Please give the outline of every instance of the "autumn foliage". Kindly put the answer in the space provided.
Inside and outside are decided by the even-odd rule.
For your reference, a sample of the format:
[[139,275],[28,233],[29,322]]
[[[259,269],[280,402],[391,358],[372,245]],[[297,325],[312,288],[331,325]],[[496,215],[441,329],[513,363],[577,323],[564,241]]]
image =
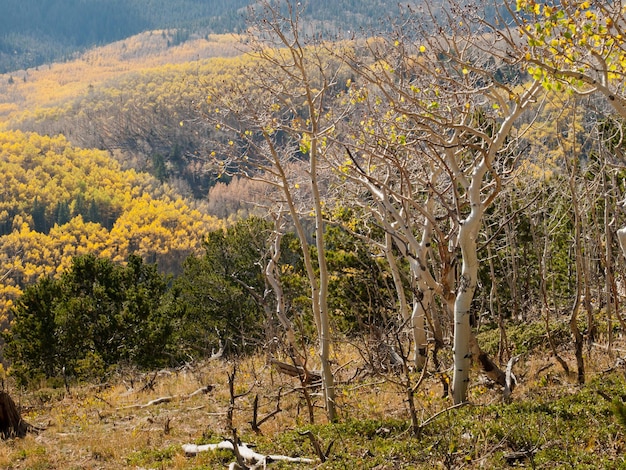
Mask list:
[[49,137],[19,132],[0,133],[0,180],[2,196],[0,204],[0,271],[4,275],[0,284],[0,310],[6,322],[9,308],[25,286],[44,276],[57,276],[70,267],[73,256],[89,254],[105,257],[117,262],[124,262],[132,253],[152,262],[158,262],[163,270],[174,272],[186,256],[199,250],[203,233],[221,226],[221,222],[190,207],[188,203],[173,191],[145,173],[121,169],[120,164],[104,151],[76,149],[62,136]]

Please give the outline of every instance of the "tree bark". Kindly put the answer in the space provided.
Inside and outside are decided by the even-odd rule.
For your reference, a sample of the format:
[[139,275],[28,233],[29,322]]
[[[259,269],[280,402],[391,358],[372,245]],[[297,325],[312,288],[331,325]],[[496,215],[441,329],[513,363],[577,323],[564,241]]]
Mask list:
[[0,390],[0,437],[3,439],[7,439],[15,437],[24,437],[28,431],[33,428],[28,423],[23,420],[14,402],[8,393]]

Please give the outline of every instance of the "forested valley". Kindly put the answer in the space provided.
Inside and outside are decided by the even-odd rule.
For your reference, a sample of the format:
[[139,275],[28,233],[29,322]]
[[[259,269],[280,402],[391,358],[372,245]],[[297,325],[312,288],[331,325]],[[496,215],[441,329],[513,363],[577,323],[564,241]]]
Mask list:
[[[49,0],[2,0],[0,22],[0,73],[36,67],[54,62],[73,60],[77,55],[94,46],[100,46],[148,31],[165,30],[169,33],[168,45],[174,46],[193,38],[204,37],[210,34],[217,34],[241,32],[245,29],[247,8],[255,2],[248,0]],[[328,33],[354,33],[365,27],[379,23],[382,19],[399,11],[399,3],[388,0],[338,0],[334,1],[321,0],[307,3],[303,16],[307,18],[310,28]]]
[[[260,2],[248,9],[247,2],[52,2],[45,9],[29,1],[10,6],[10,16],[31,22],[19,35],[13,21],[0,41],[0,153],[0,314],[2,355],[0,405],[21,413],[23,420],[0,413],[1,468],[371,468],[622,468],[626,446],[626,355],[624,304],[626,300],[625,41],[626,8],[611,1],[438,2],[398,5],[387,2]],[[26,50],[33,39],[51,49],[34,57]],[[73,26],[86,13],[100,21]],[[9,62],[1,53],[19,51]],[[45,30],[58,17],[57,30]]]

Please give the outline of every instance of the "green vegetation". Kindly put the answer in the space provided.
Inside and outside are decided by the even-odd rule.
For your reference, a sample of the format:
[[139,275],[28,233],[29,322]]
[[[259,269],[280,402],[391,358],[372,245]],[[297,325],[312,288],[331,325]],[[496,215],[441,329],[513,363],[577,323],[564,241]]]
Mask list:
[[27,288],[14,309],[11,327],[4,337],[5,342],[4,355],[12,364],[12,372],[21,384],[26,384],[40,378],[76,376],[82,379],[98,379],[106,376],[109,368],[119,364],[131,364],[146,368],[155,368],[169,362],[173,348],[169,343],[173,319],[160,309],[160,300],[166,289],[166,280],[156,272],[156,266],[146,266],[140,257],[131,255],[126,266],[114,265],[111,261],[88,256],[74,258],[71,269],[56,280],[45,278]]
[[49,137],[18,132],[0,133],[0,167],[2,190],[0,206],[0,269],[3,274],[0,284],[0,314],[6,325],[8,312],[24,287],[35,282],[43,276],[54,277],[68,269],[74,257],[87,254],[106,258],[118,263],[124,262],[134,253],[153,263],[157,262],[161,270],[170,273],[178,272],[185,256],[200,250],[203,233],[222,226],[221,222],[198,211],[172,189],[162,185],[145,173],[121,169],[120,165],[105,152],[79,149],[70,145],[63,136]]
[[[304,4],[267,3],[250,18],[254,26],[235,47],[234,38],[196,35],[202,19],[192,27],[144,33],[46,70],[24,72],[0,82],[2,129],[0,140],[0,310],[3,328],[1,380],[25,405],[26,420],[49,429],[0,449],[0,468],[103,467],[217,468],[235,459],[225,451],[183,456],[183,442],[212,443],[237,436],[262,452],[318,458],[318,468],[560,468],[624,468],[626,416],[623,319],[626,224],[623,210],[626,98],[622,80],[626,46],[617,26],[625,21],[623,7],[575,0],[565,6],[518,0],[520,24],[501,25],[494,49],[494,28],[481,11],[452,5],[447,17],[436,8],[395,14],[392,34],[366,38],[340,33],[333,42],[318,40],[341,30],[340,20],[322,25],[309,16],[336,17],[351,7],[350,24],[367,24],[379,2]],[[124,11],[133,25],[135,4],[102,3],[101,16]],[[446,36],[432,36],[431,24]]]

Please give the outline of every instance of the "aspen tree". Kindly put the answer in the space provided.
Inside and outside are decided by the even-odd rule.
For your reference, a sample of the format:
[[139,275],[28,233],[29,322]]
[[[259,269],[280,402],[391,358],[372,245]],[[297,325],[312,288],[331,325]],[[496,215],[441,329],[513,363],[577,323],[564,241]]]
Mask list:
[[[484,215],[500,191],[516,151],[512,125],[532,103],[541,87],[538,80],[513,85],[499,78],[509,65],[490,54],[495,39],[465,20],[452,6],[446,21],[427,11],[421,16],[412,13],[394,32],[389,39],[370,40],[349,50],[345,58],[356,76],[351,86],[351,99],[358,113],[361,129],[353,139],[354,158],[339,167],[346,176],[364,187],[373,202],[372,211],[408,258],[417,290],[417,309],[411,315],[414,320],[424,314],[425,302],[433,294],[439,296],[451,315],[454,328],[454,374],[452,386],[455,404],[466,400],[471,359],[477,359],[486,373],[503,385],[504,374],[479,347],[470,327],[470,313],[476,287],[478,270],[477,241]],[[453,274],[457,256],[461,264],[458,279]]]
[[[221,134],[221,141],[213,142],[218,171],[222,174],[231,172],[265,182],[279,191],[282,204],[289,213],[300,242],[312,299],[312,310],[317,332],[326,413],[330,422],[337,419],[334,379],[330,361],[332,335],[328,307],[328,288],[329,276],[325,256],[324,213],[323,190],[326,185],[323,168],[337,123],[343,118],[341,110],[330,107],[342,64],[331,56],[319,41],[303,34],[301,21],[302,5],[289,1],[279,4],[263,0],[250,9],[250,27],[245,46],[253,59],[239,69],[238,80],[229,86],[213,88],[207,101],[207,119]],[[310,234],[305,226],[310,220],[314,225],[313,233],[315,250],[311,250]]]

